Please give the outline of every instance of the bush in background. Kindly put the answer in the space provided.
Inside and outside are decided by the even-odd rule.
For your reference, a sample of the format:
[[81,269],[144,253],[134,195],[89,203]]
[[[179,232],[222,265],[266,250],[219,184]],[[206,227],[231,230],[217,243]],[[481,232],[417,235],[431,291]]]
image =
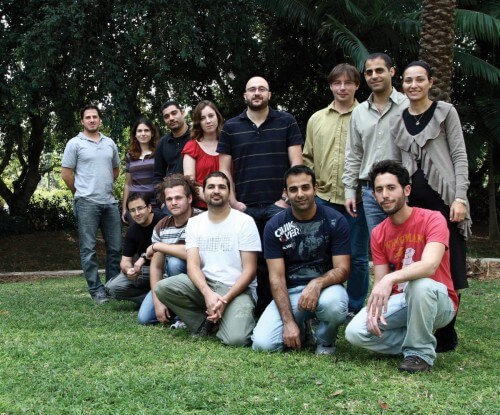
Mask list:
[[28,209],[28,218],[34,229],[38,231],[57,230],[72,230],[77,228],[76,220],[73,214],[73,207],[72,209],[73,198],[68,194],[63,194],[61,195],[53,195],[49,198],[39,196],[35,195],[31,200]]

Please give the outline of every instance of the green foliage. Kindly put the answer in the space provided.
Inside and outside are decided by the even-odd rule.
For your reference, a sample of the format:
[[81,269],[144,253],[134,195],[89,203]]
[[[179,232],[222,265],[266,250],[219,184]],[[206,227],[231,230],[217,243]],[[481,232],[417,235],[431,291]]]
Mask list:
[[64,194],[62,195],[54,195],[49,198],[33,197],[30,202],[28,208],[28,218],[34,229],[39,231],[48,230],[67,230],[76,229],[76,220],[74,216],[72,207],[73,199],[69,194]]
[[456,352],[439,354],[433,372],[411,375],[397,372],[401,357],[385,357],[353,348],[343,338],[343,328],[339,334],[336,356],[317,357],[307,351],[283,353],[257,353],[248,348],[226,348],[213,339],[194,341],[185,331],[165,329],[159,326],[139,326],[136,319],[137,312],[131,303],[112,302],[101,307],[93,307],[82,277],[4,284],[0,301],[0,413],[87,414],[315,414],[423,414],[488,415],[498,413],[497,386],[500,380],[495,364],[499,359],[497,332],[500,315],[498,300],[499,281],[471,282],[471,288],[463,292],[460,312],[457,323],[460,343]]
[[29,233],[33,232],[33,228],[29,221],[25,217],[13,216],[8,214],[2,209],[0,209],[0,238],[9,236],[22,234]]

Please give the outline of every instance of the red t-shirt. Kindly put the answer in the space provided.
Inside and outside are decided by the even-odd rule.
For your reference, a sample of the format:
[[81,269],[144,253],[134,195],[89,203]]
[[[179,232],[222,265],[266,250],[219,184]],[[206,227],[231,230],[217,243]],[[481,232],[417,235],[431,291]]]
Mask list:
[[[415,207],[407,221],[399,225],[394,225],[388,217],[373,230],[371,238],[371,248],[374,265],[392,264],[397,271],[414,262],[420,261],[424,248],[428,242],[438,242],[444,244],[446,248],[443,258],[435,274],[428,277],[447,286],[449,296],[455,306],[455,311],[458,307],[458,297],[454,289],[451,276],[448,244],[449,246],[449,233],[446,221],[440,212]],[[406,283],[393,285],[393,294],[402,292]]]
[[[219,170],[219,155],[212,155],[205,153],[199,144],[196,140],[189,140],[185,145],[182,151],[183,156],[187,154],[193,158],[196,162],[195,173],[195,179],[198,184],[202,185],[205,178],[212,172]],[[198,203],[198,207],[205,209],[207,208],[206,203],[201,201]]]

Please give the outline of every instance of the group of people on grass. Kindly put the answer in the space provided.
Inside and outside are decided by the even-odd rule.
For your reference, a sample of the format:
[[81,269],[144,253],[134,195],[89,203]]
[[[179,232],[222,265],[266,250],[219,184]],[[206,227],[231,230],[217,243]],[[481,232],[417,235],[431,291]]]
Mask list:
[[[81,110],[82,132],[67,143],[62,162],[62,177],[74,194],[74,213],[78,222],[81,260],[89,291],[96,304],[106,303],[110,298],[133,301],[139,305],[139,323],[187,327],[195,336],[216,335],[224,344],[236,346],[251,345],[255,350],[270,351],[314,347],[317,354],[333,354],[339,326],[346,323],[345,337],[351,344],[382,353],[404,355],[400,370],[414,373],[431,369],[437,353],[456,349],[458,339],[454,326],[459,304],[459,290],[467,287],[465,241],[470,233],[467,156],[459,118],[453,106],[427,97],[432,84],[432,70],[426,62],[414,61],[403,70],[403,95],[391,85],[396,71],[389,56],[379,52],[366,57],[363,74],[372,94],[360,105],[354,97],[362,79],[356,68],[348,64],[335,65],[327,79],[334,99],[327,107],[310,116],[305,142],[293,115],[269,107],[271,95],[268,82],[262,77],[249,78],[243,96],[247,106],[241,114],[225,122],[215,104],[202,100],[193,110],[192,127],[186,123],[184,110],[175,100],[164,103],[161,114],[170,132],[158,140],[158,130],[148,119],[140,119],[132,129],[130,149],[126,157],[126,178],[121,220],[130,223],[121,252],[120,213],[111,190],[121,165],[115,142],[99,132],[101,117],[99,107],[90,104]],[[96,256],[96,240],[99,227],[106,243],[106,285],[100,282]],[[369,297],[369,243],[374,265],[374,283]]]

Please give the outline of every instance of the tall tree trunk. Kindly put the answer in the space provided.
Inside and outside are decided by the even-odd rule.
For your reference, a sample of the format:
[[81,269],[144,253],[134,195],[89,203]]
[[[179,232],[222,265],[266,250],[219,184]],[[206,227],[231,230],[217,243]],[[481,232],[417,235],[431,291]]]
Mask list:
[[489,235],[490,241],[496,240],[500,240],[500,232],[497,213],[496,204],[496,186],[494,178],[495,177],[495,173],[493,155],[493,144],[489,142],[488,149],[488,195],[489,217],[488,223]]
[[453,50],[455,42],[455,30],[456,0],[423,0],[422,3],[420,49],[419,53],[420,59],[427,61],[433,69],[434,84],[430,92],[430,98],[434,100],[442,100],[450,103],[451,89],[451,82],[453,58]]

